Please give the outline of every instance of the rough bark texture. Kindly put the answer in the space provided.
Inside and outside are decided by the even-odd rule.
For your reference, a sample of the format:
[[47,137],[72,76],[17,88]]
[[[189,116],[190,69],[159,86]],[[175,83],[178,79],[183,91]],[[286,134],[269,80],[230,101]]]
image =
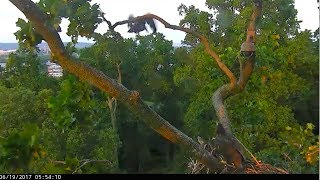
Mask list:
[[[228,155],[231,159],[233,156],[234,160],[229,160],[235,164],[239,164],[239,155],[241,155],[243,160],[246,160],[242,149],[246,149],[241,143],[233,134],[231,128],[231,124],[227,111],[225,107],[224,102],[227,98],[242,91],[245,87],[252,73],[254,68],[255,56],[255,51],[249,53],[250,55],[246,57],[246,61],[244,63],[240,62],[240,76],[238,82],[234,87],[231,82],[231,84],[226,84],[222,86],[214,92],[212,99],[214,108],[217,116],[221,125],[224,130],[224,135],[225,141],[221,141],[225,144],[217,144],[217,146],[225,146],[230,143],[233,145],[228,147],[226,151],[234,152]],[[255,35],[256,23],[261,14],[262,6],[262,0],[255,0],[255,7],[253,12],[250,18],[249,24],[247,30],[247,37],[245,43],[254,43]],[[217,132],[217,135],[220,135],[222,133]]]
[[139,117],[151,128],[165,138],[172,142],[181,146],[189,152],[193,156],[204,164],[214,172],[218,172],[222,170],[224,166],[219,160],[219,159],[212,155],[210,153],[189,137],[174,127],[168,122],[151,109],[142,101],[138,92],[129,90],[121,84],[100,72],[79,61],[68,54],[62,42],[60,37],[54,27],[46,23],[46,15],[30,0],[10,0],[32,23],[39,34],[41,34],[48,44],[57,62],[67,71],[90,83],[103,91],[107,92],[109,94],[125,104],[129,109]]
[[[36,28],[37,32],[41,34],[48,44],[54,56],[59,64],[67,71],[90,83],[110,95],[124,104],[150,127],[162,136],[172,142],[181,146],[188,151],[203,164],[210,169],[211,172],[220,172],[227,166],[223,163],[215,156],[210,153],[202,146],[174,127],[149,107],[141,100],[140,95],[137,91],[131,91],[115,80],[94,69],[72,57],[68,54],[59,36],[54,27],[46,23],[46,15],[30,0],[10,0],[19,10],[23,12]],[[167,28],[182,31],[198,37],[205,47],[206,52],[216,61],[220,69],[226,74],[230,81],[229,83],[222,86],[214,93],[212,99],[214,107],[223,131],[217,133],[220,138],[218,145],[223,147],[223,151],[231,152],[226,155],[238,168],[242,166],[242,161],[244,158],[241,148],[241,143],[234,137],[231,129],[231,125],[224,103],[225,99],[232,95],[238,93],[244,89],[252,73],[254,66],[254,53],[247,59],[245,63],[241,65],[239,81],[225,64],[223,64],[220,58],[210,47],[209,41],[203,36],[189,29],[170,24],[158,16],[151,14],[136,17],[131,21],[135,21],[152,18],[161,22]],[[247,30],[247,38],[246,42],[250,42],[254,43],[255,29],[256,22],[261,13],[262,5],[262,0],[255,0],[255,8],[250,20]],[[120,21],[112,25],[109,21],[104,18],[110,29],[114,29],[117,25],[127,24],[129,20]]]

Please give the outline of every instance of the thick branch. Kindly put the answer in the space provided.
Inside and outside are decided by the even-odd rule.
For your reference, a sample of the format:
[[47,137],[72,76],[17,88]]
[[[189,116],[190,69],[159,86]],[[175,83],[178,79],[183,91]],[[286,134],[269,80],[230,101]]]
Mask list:
[[222,170],[223,164],[197,143],[189,137],[174,127],[168,122],[151,109],[142,101],[138,92],[129,90],[121,84],[119,84],[116,80],[112,79],[100,72],[84,64],[70,56],[65,49],[61,40],[58,34],[51,24],[46,23],[46,15],[30,0],[10,0],[17,8],[25,14],[28,19],[32,22],[38,33],[40,33],[46,41],[58,62],[64,69],[77,76],[81,79],[89,82],[100,89],[106,92],[125,104],[130,109],[148,125],[159,134],[172,142],[181,146],[187,150],[200,161],[214,172]]
[[255,35],[256,23],[261,14],[262,8],[262,0],[255,0],[255,7],[254,11],[251,16],[250,19],[249,24],[247,28],[247,37],[246,42],[254,42]]
[[[249,56],[244,64],[240,64],[240,77],[236,88],[232,88],[229,84],[225,84],[215,91],[212,98],[214,108],[219,121],[223,128],[225,133],[226,137],[231,139],[234,145],[234,146],[243,157],[244,158],[242,149],[246,149],[238,139],[234,137],[231,129],[231,125],[226,108],[225,109],[224,101],[231,95],[238,93],[243,90],[249,79],[252,73],[254,67],[255,53],[253,52],[250,57]],[[262,7],[262,0],[255,0],[255,7],[250,19],[250,21],[247,30],[247,37],[246,42],[254,43],[255,32],[255,28],[256,22],[261,13]]]
[[245,87],[252,73],[254,68],[255,58],[255,53],[253,53],[252,56],[247,59],[243,66],[244,67],[239,67],[241,68],[240,70],[240,74],[239,81],[237,83],[239,87],[240,90],[244,90]]
[[[250,18],[250,21],[247,30],[247,37],[246,42],[250,42],[254,43],[255,42],[256,30],[256,23],[261,14],[262,8],[262,0],[256,0],[255,3],[255,8]],[[245,87],[252,73],[254,68],[255,58],[255,53],[253,53],[252,56],[248,57],[248,58],[244,64],[242,68],[241,66],[239,81],[237,82],[240,89],[241,90],[243,90]]]
[[116,22],[113,26],[112,24],[111,29],[114,29],[116,26],[126,24],[130,22],[135,21],[150,19],[152,18],[157,20],[162,23],[165,27],[173,30],[177,30],[185,32],[191,34],[196,37],[199,38],[205,47],[206,51],[217,63],[219,67],[227,76],[230,80],[231,87],[235,87],[236,83],[237,80],[235,76],[230,70],[221,60],[217,53],[210,48],[209,40],[202,35],[196,32],[195,32],[190,29],[174,25],[169,24],[168,22],[158,16],[157,16],[153,14],[145,14],[147,15],[139,16],[137,17],[132,20],[127,20]]
[[230,87],[229,84],[226,84],[222,86],[214,92],[212,99],[216,114],[218,118],[220,123],[224,129],[224,130],[226,134],[227,135],[231,137],[233,133],[232,134],[231,125],[227,112],[227,111],[224,105],[224,100],[231,95],[231,91],[232,92]]
[[[224,100],[230,96],[232,94],[238,93],[240,91],[238,90],[243,90],[251,75],[254,67],[254,61],[255,57],[253,52],[253,55],[248,58],[244,65],[244,67],[240,66],[242,68],[238,84],[238,88],[235,89],[231,87],[227,84],[221,87],[214,93],[213,98],[213,104],[217,115],[220,122],[225,130],[227,135],[232,135],[232,133],[230,125],[230,121],[228,117],[226,109],[224,104]],[[261,13],[262,4],[261,0],[257,0],[261,3],[257,3],[254,5],[256,5],[253,13],[250,19],[250,21],[247,30],[248,28],[247,34],[249,38],[246,39],[252,41],[255,35],[255,30],[254,32],[256,22]]]

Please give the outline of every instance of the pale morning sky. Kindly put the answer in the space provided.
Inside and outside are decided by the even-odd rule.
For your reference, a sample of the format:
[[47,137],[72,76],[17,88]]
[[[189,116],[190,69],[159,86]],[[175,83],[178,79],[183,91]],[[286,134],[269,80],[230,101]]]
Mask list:
[[[181,18],[178,14],[177,7],[182,3],[186,5],[194,5],[202,10],[206,10],[205,4],[205,0],[165,0],[167,1],[159,0],[93,0],[91,2],[100,4],[102,10],[106,13],[106,17],[113,23],[127,18],[129,14],[140,15],[147,13],[152,13],[157,15],[168,21],[169,23],[178,25]],[[15,36],[13,34],[17,29],[15,23],[18,17],[24,18],[24,15],[8,0],[1,0],[0,11],[0,18],[1,22],[0,33],[0,42],[16,42]],[[319,27],[319,12],[317,0],[295,0],[295,5],[298,12],[298,19],[303,21],[300,25],[302,30],[307,29],[314,31]],[[157,23],[158,31],[164,34],[168,40],[171,40],[175,43],[179,43],[183,39],[185,34],[181,32],[168,29],[165,29],[161,23]],[[116,28],[124,37],[132,37],[135,35],[126,33],[127,29],[127,25],[123,25]],[[63,21],[61,36],[64,41],[70,41],[69,37],[65,35],[67,22]],[[97,32],[105,32],[106,26],[104,22],[97,30]],[[79,41],[85,42],[89,40],[82,38]]]

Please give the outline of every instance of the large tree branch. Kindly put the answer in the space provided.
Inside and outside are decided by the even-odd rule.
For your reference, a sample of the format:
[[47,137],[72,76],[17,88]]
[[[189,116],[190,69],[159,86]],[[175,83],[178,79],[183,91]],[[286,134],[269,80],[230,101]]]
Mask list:
[[[239,91],[243,90],[249,79],[252,73],[254,66],[254,62],[255,58],[253,53],[241,67],[240,72],[240,76],[238,82],[236,77],[230,70],[221,60],[219,56],[210,48],[209,41],[205,37],[200,34],[189,29],[174,25],[169,24],[168,22],[161,18],[153,14],[148,14],[141,16],[139,16],[131,20],[126,20],[117,22],[113,25],[108,28],[113,29],[119,25],[126,24],[130,22],[149,19],[152,18],[157,20],[163,24],[167,28],[175,30],[179,30],[193,35],[199,38],[204,45],[207,52],[215,60],[222,71],[227,75],[230,80],[230,84],[227,84],[223,86],[216,91],[213,96],[213,103],[215,110],[220,122],[224,128],[227,135],[231,137],[232,134],[230,121],[228,117],[226,109],[224,105],[224,100],[232,94],[238,93]],[[255,4],[255,8],[250,18],[250,21],[247,30],[247,37],[246,42],[250,42],[254,43],[255,35],[255,30],[256,22],[259,17],[261,13],[262,7],[262,0],[254,0]],[[111,24],[108,20],[108,24]]]
[[[225,137],[240,154],[244,157],[243,149],[247,150],[242,144],[233,134],[231,128],[231,124],[224,102],[228,97],[237,93],[238,93],[244,89],[252,73],[254,66],[255,57],[255,53],[251,51],[251,54],[246,60],[244,64],[240,63],[240,77],[238,82],[236,88],[232,88],[229,84],[225,84],[215,91],[212,98],[213,105],[220,124],[223,126],[224,132]],[[247,30],[247,38],[245,43],[254,43],[255,31],[256,22],[259,17],[261,13],[262,7],[262,0],[254,0],[255,3],[255,7],[250,19],[250,21]],[[253,156],[253,158],[257,163],[257,161]]]
[[[247,34],[246,43],[253,43],[255,42],[256,30],[256,23],[261,14],[262,8],[262,1],[260,0],[255,0],[255,8],[250,18],[249,24],[247,30]],[[239,81],[237,82],[240,89],[243,90],[245,87],[252,73],[254,68],[255,58],[255,53],[254,53],[249,57],[248,57],[242,68],[241,66]]]
[[224,130],[226,134],[227,135],[231,137],[233,133],[232,133],[230,120],[229,119],[226,108],[224,104],[224,100],[232,94],[232,91],[229,85],[230,84],[226,84],[222,86],[215,91],[212,98],[213,104],[215,111],[220,123],[224,129]]
[[[108,27],[111,29],[115,29],[114,28],[120,25],[127,24],[127,23],[141,20],[154,19],[155,19],[162,23],[165,27],[173,30],[177,30],[185,32],[191,34],[196,37],[200,39],[200,41],[204,46],[207,53],[215,60],[218,65],[219,68],[226,74],[230,81],[230,85],[231,87],[235,87],[237,80],[235,76],[230,70],[221,60],[221,59],[216,52],[211,49],[210,46],[208,39],[202,35],[190,29],[170,24],[166,21],[160,17],[153,14],[146,14],[146,15],[135,17],[134,19],[130,20],[126,20],[117,22],[113,25]],[[109,24],[107,20],[104,18],[107,23]]]
[[[212,97],[214,107],[219,120],[223,127],[227,135],[232,135],[231,126],[230,128],[230,123],[224,103],[225,99],[226,99],[231,95],[238,93],[242,90],[243,90],[249,79],[252,73],[254,66],[255,53],[253,52],[251,56],[247,59],[244,65],[244,67],[240,66],[242,68],[240,71],[240,76],[239,80],[237,84],[237,88],[233,88],[228,84],[224,85],[217,90],[216,91],[213,95],[213,99]],[[260,3],[255,3],[255,7],[251,17],[250,20],[247,30],[247,38],[246,42],[248,42],[253,43],[254,41],[253,40],[255,36],[255,28],[256,22],[261,13],[262,7],[262,1],[260,0],[255,0],[255,1]]]
[[214,172],[221,171],[224,165],[215,157],[189,137],[174,127],[154,111],[147,106],[141,99],[139,93],[136,91],[131,91],[115,80],[81,62],[68,54],[62,42],[60,37],[54,27],[48,23],[45,14],[30,0],[10,0],[18,9],[24,13],[26,17],[30,20],[36,29],[37,32],[41,34],[48,44],[53,54],[57,61],[64,69],[104,91],[108,93],[122,102],[150,127],[162,136],[174,143],[178,144],[191,153],[196,158],[204,164]]

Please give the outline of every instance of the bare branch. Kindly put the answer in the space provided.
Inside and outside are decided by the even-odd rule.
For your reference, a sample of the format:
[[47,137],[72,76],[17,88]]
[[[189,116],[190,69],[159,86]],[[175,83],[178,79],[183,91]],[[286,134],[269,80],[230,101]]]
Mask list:
[[[227,135],[231,137],[232,133],[230,125],[230,121],[228,117],[226,109],[224,105],[224,100],[228,98],[231,95],[239,92],[239,90],[243,90],[245,85],[249,79],[252,73],[254,65],[254,59],[255,57],[253,53],[253,55],[249,57],[249,59],[245,62],[244,67],[242,63],[240,63],[240,68],[241,68],[243,67],[244,68],[239,71],[241,72],[240,77],[238,84],[239,89],[236,91],[231,87],[227,84],[222,86],[217,90],[215,92],[213,95],[212,99],[215,110],[220,122],[225,130]],[[252,34],[252,30],[256,29],[255,28],[255,23],[258,18],[258,16],[260,16],[262,6],[262,2],[258,4],[260,5],[259,6],[255,6],[255,8],[250,20],[248,27],[248,33],[247,31],[248,36],[247,40],[251,40],[254,38],[254,34]],[[257,0],[260,1],[262,0]]]
[[233,134],[231,129],[231,125],[227,112],[226,108],[224,105],[224,100],[231,95],[232,91],[229,85],[230,84],[225,84],[215,91],[212,97],[213,106],[214,106],[216,114],[227,136],[232,137]]
[[[214,106],[216,114],[220,123],[225,131],[226,137],[230,139],[234,145],[235,148],[242,156],[244,159],[243,149],[250,154],[250,155],[256,163],[258,162],[252,154],[233,134],[231,128],[231,124],[224,102],[228,97],[237,93],[243,90],[249,79],[253,71],[255,57],[255,53],[253,52],[244,63],[240,62],[240,77],[238,82],[236,88],[231,87],[229,84],[225,84],[215,91],[212,97],[213,106]],[[247,30],[247,36],[246,43],[253,43],[255,35],[255,28],[256,22],[261,13],[262,7],[262,0],[254,0],[255,4],[255,7],[250,19],[250,21]]]
[[118,63],[117,62],[117,66],[118,78],[118,83],[122,83],[122,76],[121,72],[120,67],[122,63],[122,62]]
[[160,17],[153,14],[147,14],[145,15],[136,17],[132,20],[126,20],[117,22],[113,25],[112,25],[111,29],[113,29],[117,26],[129,23],[129,22],[150,19],[152,18],[157,20],[162,23],[165,27],[170,29],[175,30],[183,31],[183,32],[191,34],[196,37],[199,38],[205,47],[207,53],[215,60],[219,67],[227,76],[229,78],[231,87],[235,87],[237,80],[237,79],[233,73],[230,70],[221,60],[217,53],[210,48],[210,45],[208,39],[202,35],[198,33],[193,31],[190,29],[174,25],[169,24],[169,23]]
[[81,165],[72,172],[72,174],[74,174],[87,164],[92,163],[105,163],[110,164],[112,163],[108,160],[94,160],[86,159],[88,160],[84,160],[83,164]]
[[52,163],[58,164],[62,164],[65,165],[67,163],[64,161],[52,160],[48,160]]
[[[106,163],[110,164],[112,163],[108,160],[96,160],[85,159],[81,160],[78,162],[83,163],[73,171],[72,174],[74,174],[78,171],[84,166],[89,163]],[[67,164],[66,161],[52,160],[48,160],[52,163],[65,165]]]
[[103,12],[101,12],[100,16],[101,16],[103,20],[107,23],[110,30],[114,30],[114,28],[112,28],[112,23],[108,20],[106,19]]
[[[117,129],[116,126],[116,115],[117,103],[117,99],[114,97],[110,98],[108,95],[107,100],[107,102],[110,112],[111,119],[112,125],[115,131]],[[123,62],[117,63],[117,69],[118,75],[117,82],[121,84],[122,80],[122,77],[120,67],[122,63]]]
[[[262,0],[255,0],[255,6],[254,11],[251,16],[250,19],[250,21],[247,30],[247,35],[246,42],[250,42],[253,43],[255,42],[256,30],[256,23],[261,14],[262,8]],[[240,75],[239,80],[237,83],[241,91],[242,90],[245,88],[245,87],[252,73],[254,68],[255,58],[255,53],[253,53],[252,56],[248,57],[248,58],[241,69],[240,70]]]
[[52,25],[46,23],[47,20],[45,14],[37,7],[35,3],[30,0],[10,0],[18,9],[24,13],[26,17],[30,20],[36,29],[37,32],[41,34],[48,44],[54,56],[62,67],[69,72],[90,83],[100,89],[108,93],[120,101],[125,105],[151,128],[165,138],[174,143],[179,145],[185,149],[190,153],[214,172],[218,172],[222,170],[224,166],[220,161],[197,143],[189,137],[177,129],[159,115],[141,100],[140,95],[137,91],[131,91],[129,90],[121,84],[100,72],[81,62],[67,53],[59,35]]
[[251,16],[250,19],[249,24],[247,30],[247,37],[246,42],[254,42],[255,36],[256,23],[261,14],[262,8],[262,0],[255,0],[255,7],[254,11]]

